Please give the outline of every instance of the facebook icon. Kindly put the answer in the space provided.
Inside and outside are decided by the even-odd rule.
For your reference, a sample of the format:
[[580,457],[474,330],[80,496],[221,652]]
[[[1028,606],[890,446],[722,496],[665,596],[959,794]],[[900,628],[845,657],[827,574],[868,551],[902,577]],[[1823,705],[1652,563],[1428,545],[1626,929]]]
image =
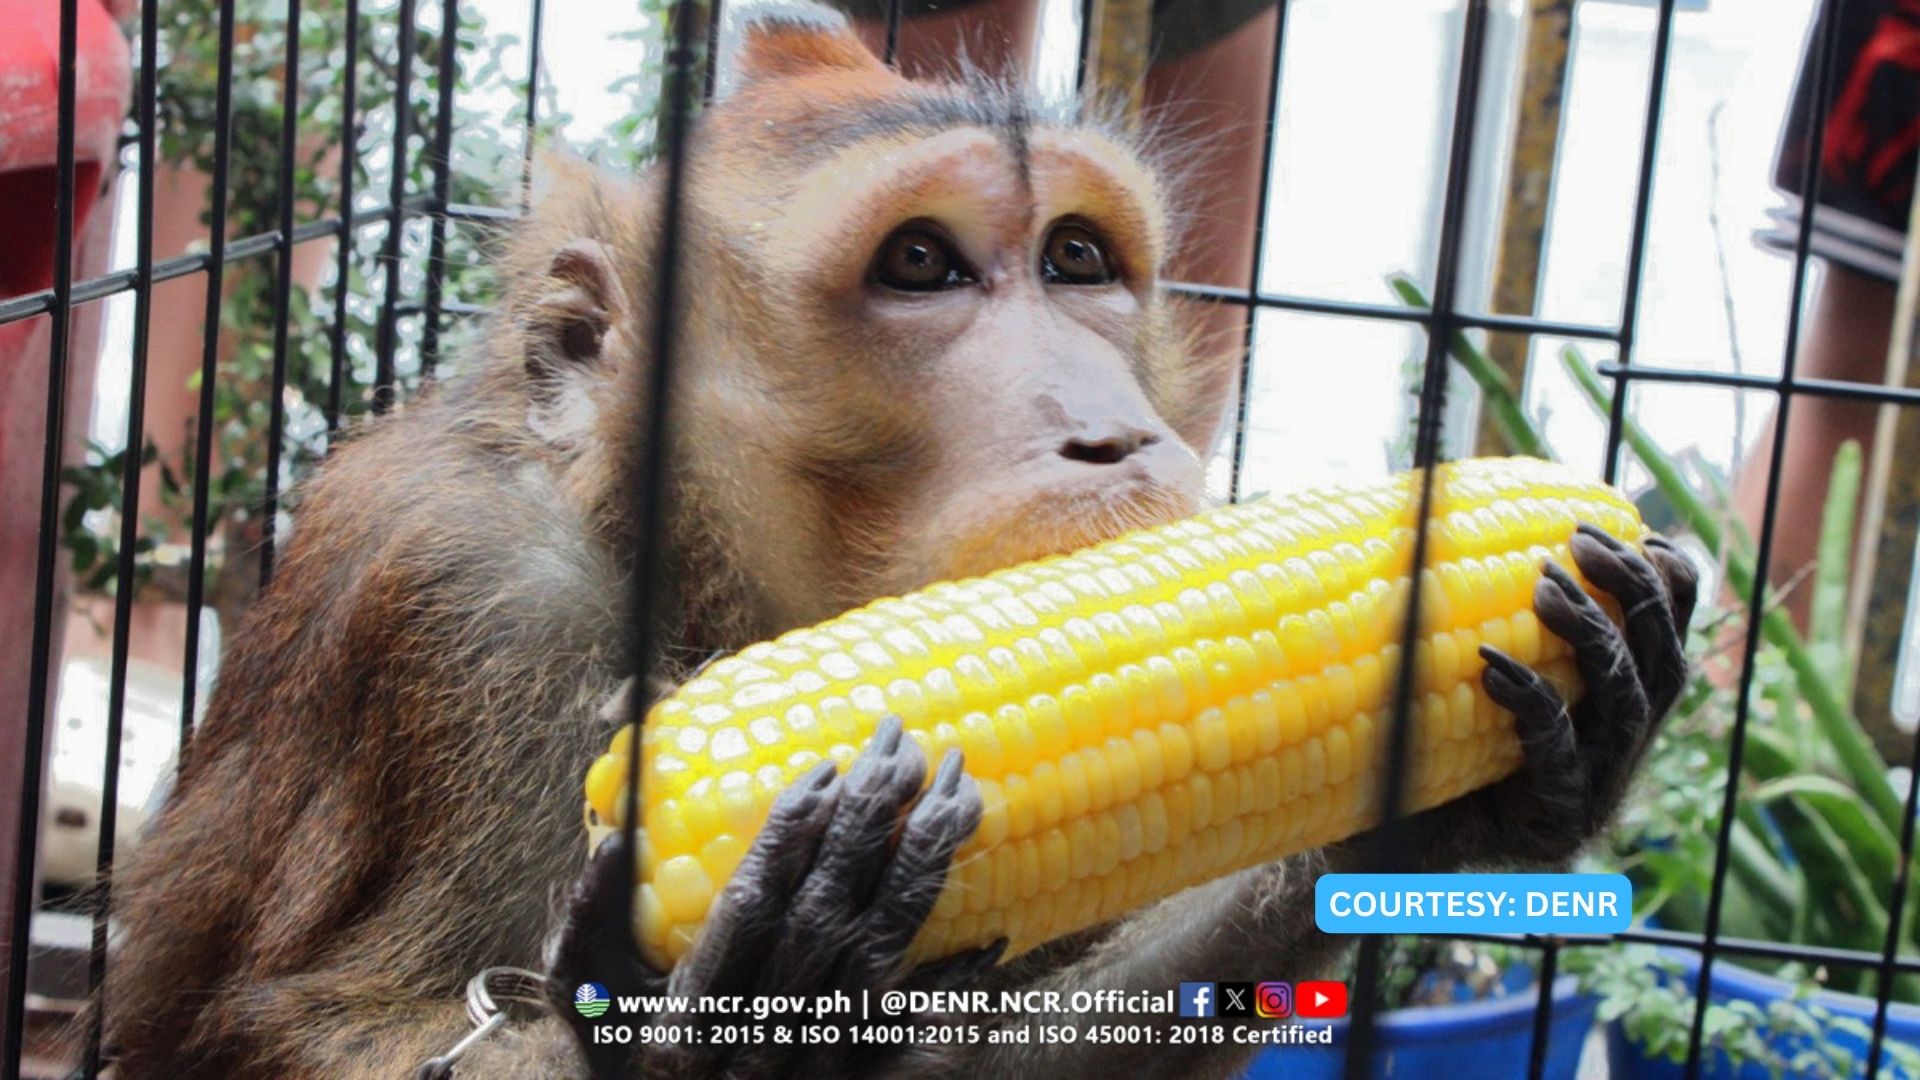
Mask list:
[[1191,1018],[1211,1018],[1215,1016],[1217,1004],[1214,984],[1209,982],[1182,982],[1179,986],[1179,1016]]

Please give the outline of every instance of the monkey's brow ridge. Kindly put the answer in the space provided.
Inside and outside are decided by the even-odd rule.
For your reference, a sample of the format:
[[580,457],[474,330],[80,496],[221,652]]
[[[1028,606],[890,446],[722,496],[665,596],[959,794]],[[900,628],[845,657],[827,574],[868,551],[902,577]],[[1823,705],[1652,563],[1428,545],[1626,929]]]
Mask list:
[[1028,135],[1036,110],[1023,95],[999,86],[970,86],[957,93],[922,93],[903,98],[869,99],[837,105],[814,114],[794,126],[789,146],[794,154],[804,160],[824,159],[865,141],[911,134],[929,136],[953,129],[968,127],[985,129],[998,135],[1021,162],[1027,161]]

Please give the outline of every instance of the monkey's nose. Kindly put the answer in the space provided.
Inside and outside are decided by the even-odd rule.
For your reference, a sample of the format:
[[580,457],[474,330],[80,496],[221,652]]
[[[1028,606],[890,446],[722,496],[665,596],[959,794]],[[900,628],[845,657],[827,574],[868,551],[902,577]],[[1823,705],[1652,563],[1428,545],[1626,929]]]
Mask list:
[[1116,464],[1158,441],[1159,435],[1149,430],[1127,428],[1122,430],[1079,435],[1068,439],[1059,448],[1060,455],[1070,460],[1099,465]]

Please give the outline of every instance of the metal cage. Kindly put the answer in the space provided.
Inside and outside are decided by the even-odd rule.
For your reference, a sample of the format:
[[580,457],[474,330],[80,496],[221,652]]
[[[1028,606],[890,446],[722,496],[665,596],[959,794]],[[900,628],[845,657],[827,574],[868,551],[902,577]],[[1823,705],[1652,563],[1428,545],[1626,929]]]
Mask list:
[[[293,252],[304,243],[335,242],[342,284],[332,298],[332,396],[325,410],[331,426],[341,417],[349,249],[363,229],[383,235],[374,412],[394,401],[397,320],[418,314],[428,375],[447,319],[470,310],[445,296],[443,259],[449,222],[510,220],[516,211],[453,203],[450,184],[457,34],[440,34],[435,124],[426,135],[430,190],[409,190],[406,170],[395,166],[383,206],[355,211],[353,161],[340,164],[340,198],[332,214],[304,219],[292,196],[295,155],[282,153],[278,227],[255,235],[227,238],[235,0],[220,0],[217,154],[212,175],[210,246],[206,251],[156,261],[153,250],[156,144],[157,0],[143,0],[131,139],[138,159],[138,252],[134,267],[76,281],[73,269],[77,0],[58,0],[61,34],[53,286],[0,300],[0,326],[48,316],[51,324],[31,640],[5,646],[30,649],[30,685],[20,708],[26,735],[7,971],[4,1077],[22,1071],[30,921],[37,907],[34,872],[53,674],[57,541],[72,316],[80,306],[130,292],[135,304],[127,446],[141,446],[149,326],[156,283],[201,274],[207,283],[197,448],[208,459],[223,275],[233,262],[275,259],[274,360],[260,575],[273,573]],[[1264,231],[1289,4],[1281,0],[1265,100],[1269,103],[1250,289],[1172,283],[1178,295],[1247,309],[1239,411],[1232,438],[1235,495],[1246,456],[1254,311],[1272,309],[1417,325],[1427,334],[1416,438],[1416,462],[1434,461],[1439,448],[1450,338],[1467,329],[1612,343],[1618,360],[1599,369],[1615,386],[1605,456],[1608,480],[1619,471],[1628,387],[1637,382],[1694,384],[1770,392],[1776,399],[1766,512],[1756,540],[1761,584],[1773,550],[1788,416],[1798,395],[1820,395],[1897,406],[1920,406],[1920,391],[1795,376],[1813,213],[1799,221],[1783,369],[1779,377],[1702,373],[1636,362],[1636,325],[1648,246],[1650,202],[1677,0],[1658,0],[1622,310],[1615,325],[1586,325],[1461,310],[1457,299],[1466,203],[1488,25],[1488,0],[1468,0],[1458,69],[1434,295],[1426,310],[1271,293],[1258,286],[1270,237]],[[1562,951],[1633,941],[1697,951],[1701,965],[1686,1065],[1689,1077],[1702,1069],[1708,974],[1725,954],[1876,971],[1878,991],[1867,1070],[1879,1071],[1895,974],[1920,972],[1920,958],[1899,955],[1898,940],[1920,789],[1920,749],[1917,745],[1887,937],[1878,953],[1724,937],[1719,931],[1738,785],[1729,781],[1720,815],[1704,934],[1638,929],[1609,938],[1469,937],[1522,945],[1537,952],[1538,992],[1528,1074],[1538,1078],[1546,1063],[1554,979]],[[702,92],[703,28],[718,25],[717,13],[683,0],[675,8],[658,145],[666,178],[664,258],[670,267],[676,250],[682,157],[694,96]],[[127,695],[132,565],[139,515],[126,513],[121,525],[98,867],[103,884],[111,882],[117,767]],[[1841,0],[1824,0],[1811,84],[1818,88],[1801,190],[1816,204]],[[1361,944],[1347,1075],[1360,1076],[1377,1041],[1371,988],[1379,976],[1379,938]],[[191,617],[204,604],[209,494],[203,469],[195,489],[188,606]],[[428,221],[425,302],[405,304],[400,276],[408,221]],[[1399,807],[1412,677],[1403,669],[1396,685],[1387,808]],[[338,136],[342,146],[356,145],[355,44],[364,29],[358,0],[343,0],[347,39],[346,112]],[[1748,634],[1729,752],[1730,781],[1741,768],[1758,634]],[[414,68],[415,0],[399,0],[396,100],[406,101]],[[282,146],[293,146],[301,54],[299,34],[286,35]],[[110,889],[102,887],[93,910],[88,985],[97,991],[105,972]],[[539,100],[542,0],[533,0],[524,106],[530,129]],[[188,618],[182,735],[194,714],[200,622]],[[674,335],[664,319],[654,328],[657,389],[668,385]],[[102,1069],[101,1019],[93,1015],[80,1074],[92,1077]],[[141,480],[139,456],[130,452],[121,479],[124,506],[137,505]],[[410,110],[396,108],[392,152],[397,163],[409,154]],[[677,275],[662,273],[654,312],[673,312]],[[636,612],[656,586],[652,572],[635,574]],[[888,22],[888,59],[898,39],[901,0],[894,0]],[[1745,598],[1750,622],[1763,614],[1764,583]],[[657,476],[664,447],[656,437],[644,450]],[[1416,589],[1402,644],[1411,645],[1418,615]],[[655,393],[656,433],[670,397]],[[1416,568],[1427,552],[1424,529],[1416,544]],[[287,0],[292,25],[303,0]]]

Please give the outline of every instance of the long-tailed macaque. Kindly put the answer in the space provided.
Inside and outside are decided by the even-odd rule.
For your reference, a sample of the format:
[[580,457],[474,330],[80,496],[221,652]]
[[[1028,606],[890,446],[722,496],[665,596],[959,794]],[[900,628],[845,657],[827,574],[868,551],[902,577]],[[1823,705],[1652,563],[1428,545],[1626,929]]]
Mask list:
[[[280,573],[238,631],[168,806],[117,880],[120,928],[106,995],[110,1042],[126,1078],[404,1076],[467,1034],[461,989],[473,973],[500,964],[550,971],[562,995],[589,978],[622,992],[795,993],[908,985],[1168,988],[1180,979],[1298,978],[1326,967],[1345,944],[1318,933],[1304,901],[1316,870],[1354,861],[1340,848],[1233,876],[1004,965],[991,950],[911,973],[900,960],[980,807],[960,760],[930,763],[890,724],[843,776],[826,765],[790,789],[721,899],[697,948],[666,978],[639,961],[620,915],[617,846],[583,866],[580,773],[619,723],[627,596],[656,264],[657,177],[616,178],[564,163],[503,256],[504,300],[462,371],[354,436],[312,478]],[[926,583],[1064,550],[1194,512],[1229,370],[1190,358],[1156,277],[1172,243],[1166,179],[1134,143],[987,85],[910,83],[885,68],[831,15],[783,7],[746,28],[735,91],[702,114],[690,144],[667,531],[668,600],[646,615],[668,642],[666,681],[706,656]],[[1542,622],[1575,645],[1590,692],[1571,713],[1530,670],[1494,654],[1485,686],[1516,713],[1528,764],[1506,783],[1400,823],[1422,868],[1562,860],[1602,826],[1686,670],[1679,637],[1694,597],[1687,563],[1656,540],[1643,557],[1594,533],[1573,544],[1581,568],[1626,610],[1624,634],[1566,575],[1549,575],[1536,596]],[[751,1075],[963,1069],[977,1075],[1224,1075],[1245,1060],[1245,1046],[1043,1044],[873,1047],[759,1044],[642,1050],[629,1061],[581,1041],[557,1011],[498,1029],[458,1059],[458,1076]],[[1004,1016],[988,1023],[1086,1023],[1088,1018]]]

